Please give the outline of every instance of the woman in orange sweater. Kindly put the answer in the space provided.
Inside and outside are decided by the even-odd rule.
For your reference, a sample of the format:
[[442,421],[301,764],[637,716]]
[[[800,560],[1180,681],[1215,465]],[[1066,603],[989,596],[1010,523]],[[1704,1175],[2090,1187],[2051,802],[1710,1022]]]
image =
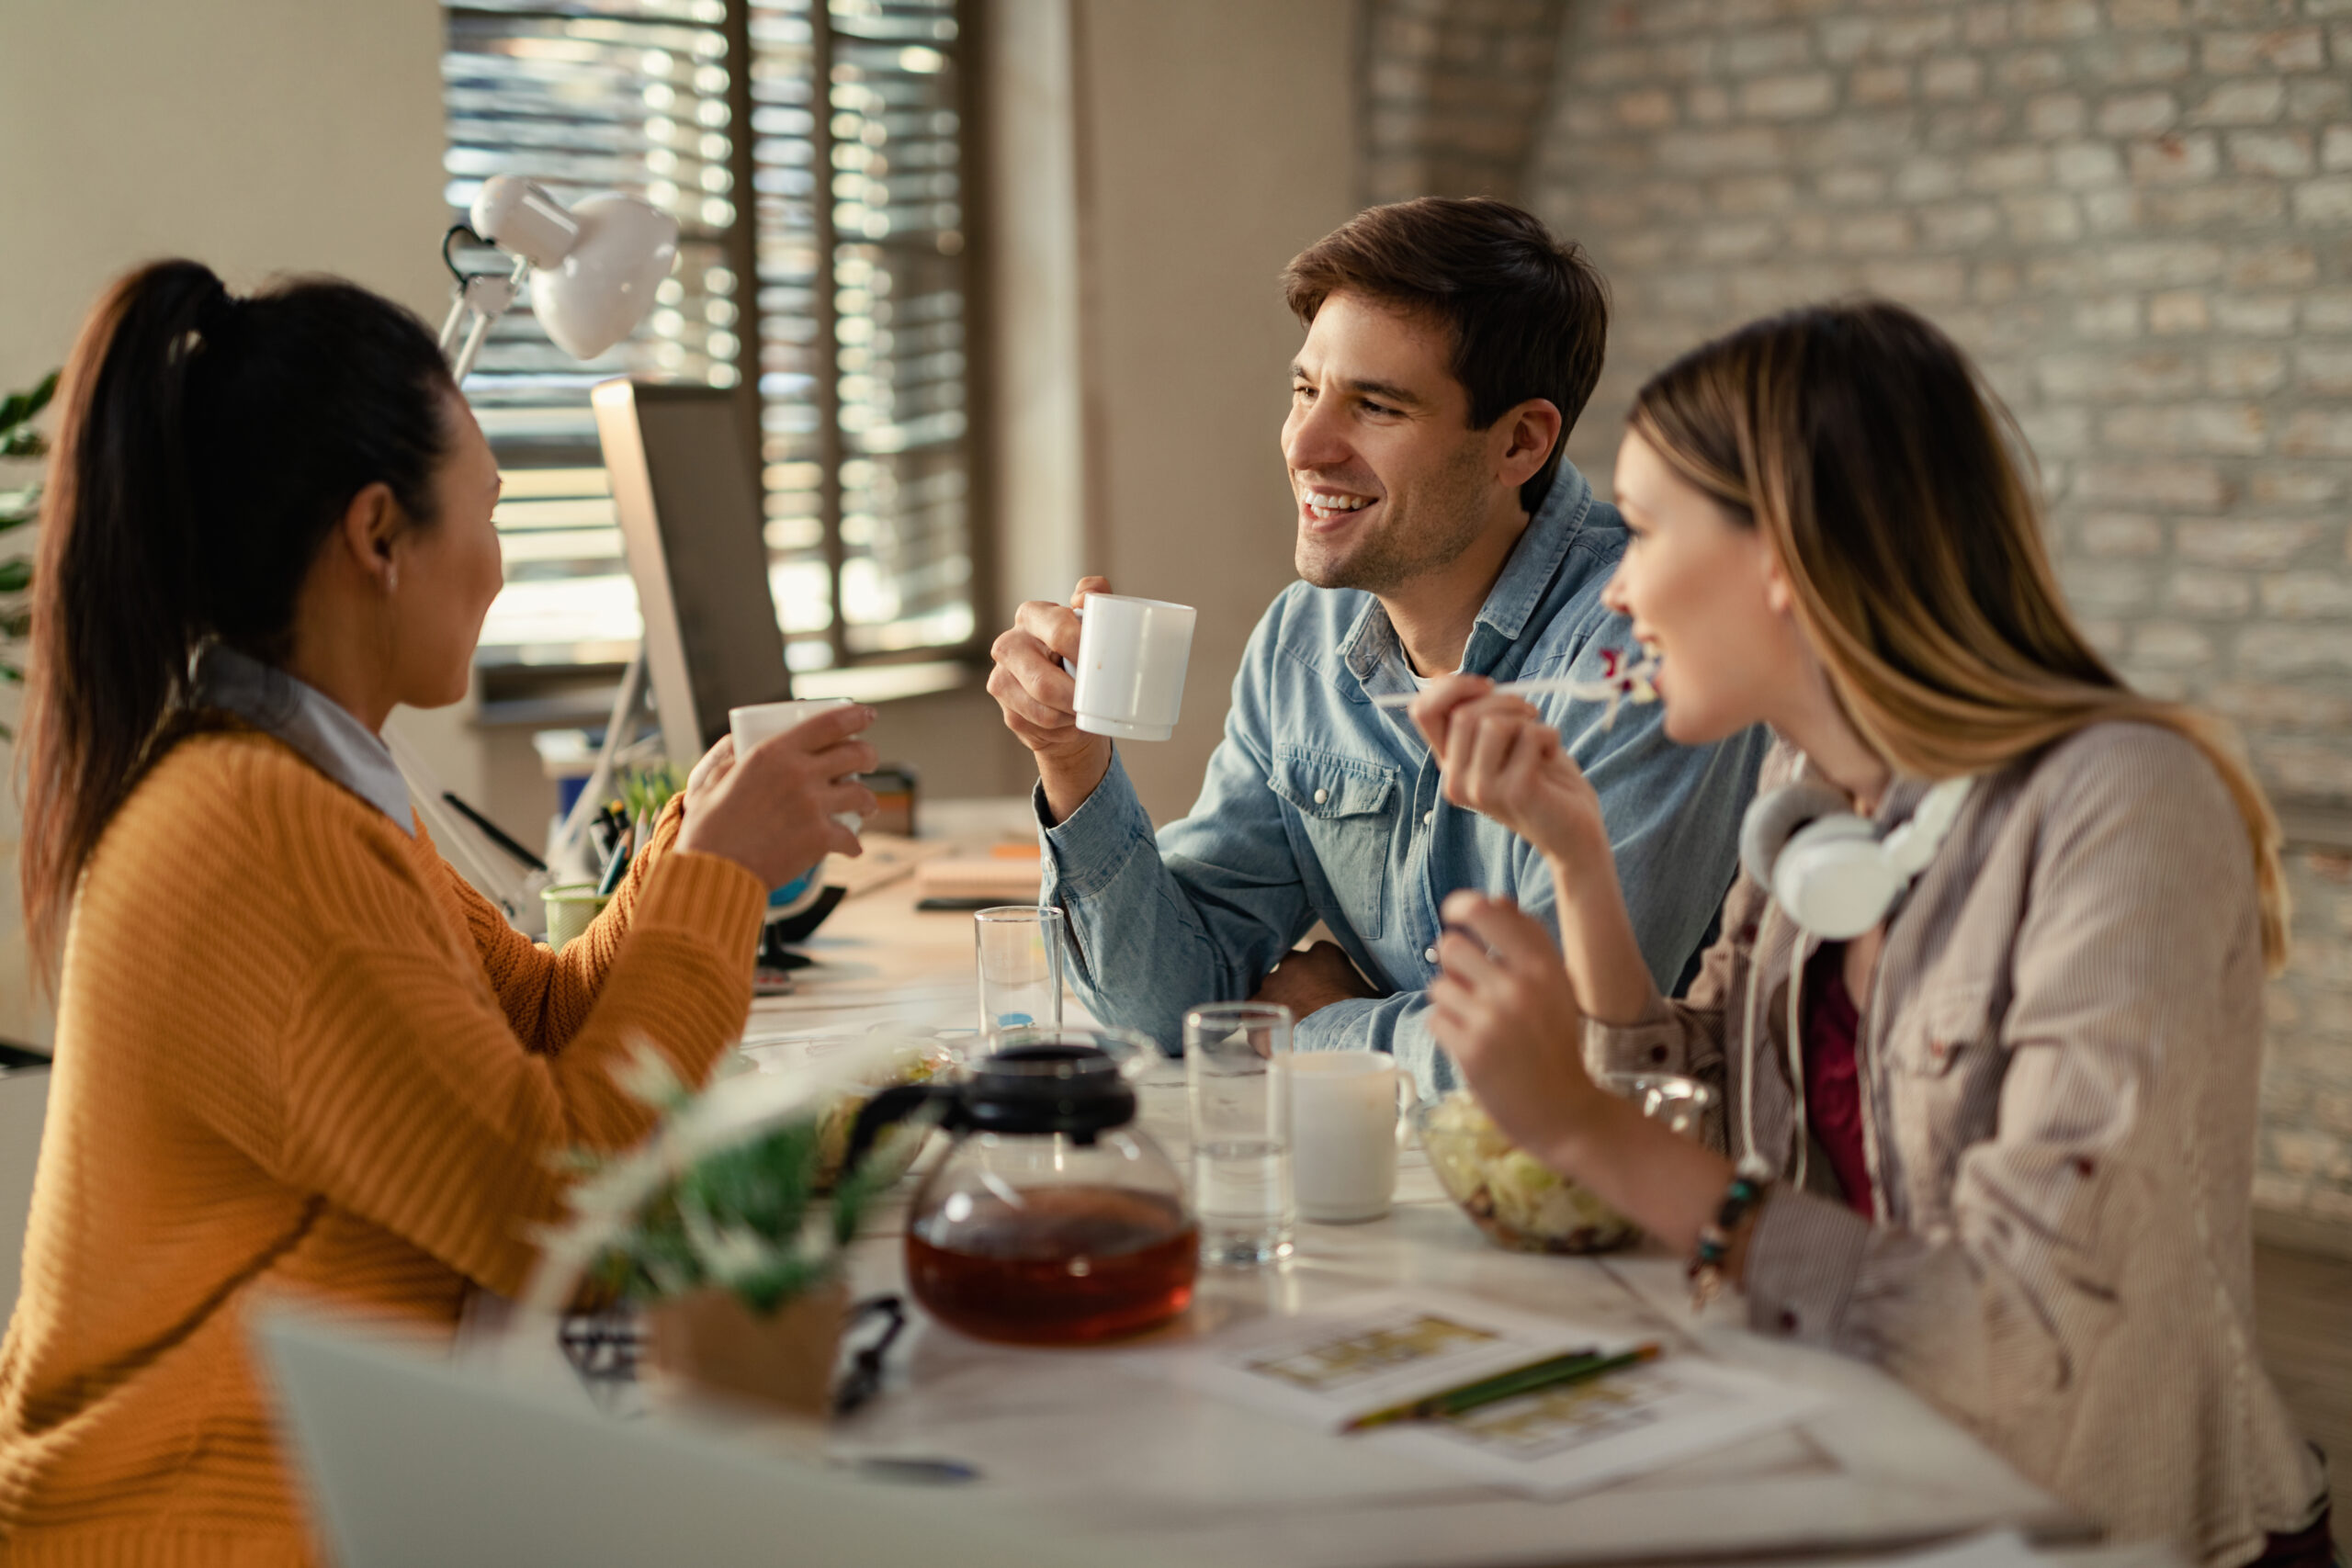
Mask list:
[[737,759],[726,741],[703,760],[604,917],[560,954],[524,940],[443,861],[415,819],[379,731],[394,705],[445,705],[464,695],[481,620],[501,582],[494,460],[422,322],[387,301],[339,281],[300,281],[240,300],[198,264],[167,261],[122,280],[96,308],[72,357],[41,532],[25,741],[24,899],[37,962],[59,997],[55,1070],[17,1310],[0,1350],[0,1564],[297,1564],[316,1556],[275,1443],[242,1328],[247,1304],[267,1292],[303,1293],[377,1316],[449,1327],[470,1287],[516,1292],[534,1257],[529,1235],[560,1213],[559,1151],[629,1145],[649,1126],[611,1070],[642,1039],[695,1082],[743,1025],[764,894],[854,840],[831,815],[874,807],[853,775],[874,766],[862,708],[828,714]]

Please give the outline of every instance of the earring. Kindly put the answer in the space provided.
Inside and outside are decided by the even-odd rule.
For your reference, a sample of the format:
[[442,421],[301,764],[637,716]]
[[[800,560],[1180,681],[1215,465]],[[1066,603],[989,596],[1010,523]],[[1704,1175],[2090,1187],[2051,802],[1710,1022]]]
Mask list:
[[387,592],[396,592],[398,589],[398,575],[397,565],[388,563],[386,577]]

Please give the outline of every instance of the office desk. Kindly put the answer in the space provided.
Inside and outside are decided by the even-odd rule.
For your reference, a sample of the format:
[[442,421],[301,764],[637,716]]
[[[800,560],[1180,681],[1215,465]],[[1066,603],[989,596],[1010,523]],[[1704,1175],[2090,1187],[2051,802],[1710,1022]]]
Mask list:
[[[1858,1362],[1746,1334],[1730,1303],[1693,1319],[1677,1258],[1649,1251],[1589,1260],[1515,1255],[1492,1247],[1443,1195],[1418,1151],[1409,1151],[1393,1214],[1368,1225],[1301,1225],[1296,1259],[1279,1272],[1204,1271],[1192,1314],[1152,1341],[1259,1314],[1315,1306],[1361,1290],[1408,1283],[1438,1286],[1641,1334],[1808,1385],[1828,1396],[1826,1407],[1804,1424],[1567,1501],[1538,1502],[1133,1375],[1114,1364],[1121,1348],[1041,1351],[985,1345],[911,1316],[886,1394],[840,1430],[844,1444],[967,1459],[983,1470],[984,1483],[1047,1505],[1053,1517],[1159,1545],[1178,1558],[1251,1565],[1555,1563],[1836,1552],[1896,1546],[2004,1524],[2054,1540],[2083,1539],[2080,1521],[1888,1377]],[[796,995],[757,1003],[749,1038],[858,1029],[881,1021],[968,1028],[976,1011],[970,915],[917,913],[904,882],[844,903],[820,934]],[[900,1291],[903,1198],[878,1214],[853,1256],[858,1292]],[[1144,1125],[1181,1160],[1186,1145],[1182,1076],[1170,1065],[1150,1074],[1140,1088]]]

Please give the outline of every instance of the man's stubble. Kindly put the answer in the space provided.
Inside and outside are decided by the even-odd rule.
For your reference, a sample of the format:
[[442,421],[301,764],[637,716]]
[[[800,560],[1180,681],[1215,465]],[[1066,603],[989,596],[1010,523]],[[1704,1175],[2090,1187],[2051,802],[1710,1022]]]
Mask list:
[[1335,560],[1322,558],[1302,536],[1295,554],[1295,568],[1301,578],[1318,589],[1358,589],[1378,595],[1394,593],[1418,578],[1451,566],[1476,543],[1487,525],[1482,514],[1484,453],[1482,441],[1466,442],[1430,482],[1418,487],[1414,504],[1401,511],[1391,502],[1379,533],[1361,541],[1353,550]]

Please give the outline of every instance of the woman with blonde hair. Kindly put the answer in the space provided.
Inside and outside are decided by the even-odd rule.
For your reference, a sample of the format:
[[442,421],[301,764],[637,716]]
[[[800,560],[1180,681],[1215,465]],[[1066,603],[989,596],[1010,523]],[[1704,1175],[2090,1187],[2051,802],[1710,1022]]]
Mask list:
[[[1557,883],[1560,942],[1508,903],[1462,892],[1447,901],[1434,1030],[1487,1109],[1522,1147],[1690,1254],[1696,1295],[1736,1285],[1750,1325],[1877,1361],[2117,1538],[2167,1537],[2205,1564],[2326,1562],[2324,1478],[2256,1359],[2249,1215],[2265,979],[2287,947],[2275,818],[2216,721],[2131,691],[2093,649],[2063,606],[2013,427],[1963,355],[1936,328],[1898,306],[1872,303],[1802,310],[1758,322],[1688,354],[1641,389],[1616,466],[1616,491],[1633,539],[1608,596],[1652,655],[1668,735],[1699,745],[1763,722],[1776,733],[1718,942],[1684,1001],[1658,997],[1634,947],[1594,794],[1532,706],[1467,677],[1431,687],[1413,713],[1442,761],[1449,799],[1494,816],[1544,852]],[[1595,1086],[1595,1069],[1689,1072],[1724,1092],[1711,1148],[1679,1140]]]

